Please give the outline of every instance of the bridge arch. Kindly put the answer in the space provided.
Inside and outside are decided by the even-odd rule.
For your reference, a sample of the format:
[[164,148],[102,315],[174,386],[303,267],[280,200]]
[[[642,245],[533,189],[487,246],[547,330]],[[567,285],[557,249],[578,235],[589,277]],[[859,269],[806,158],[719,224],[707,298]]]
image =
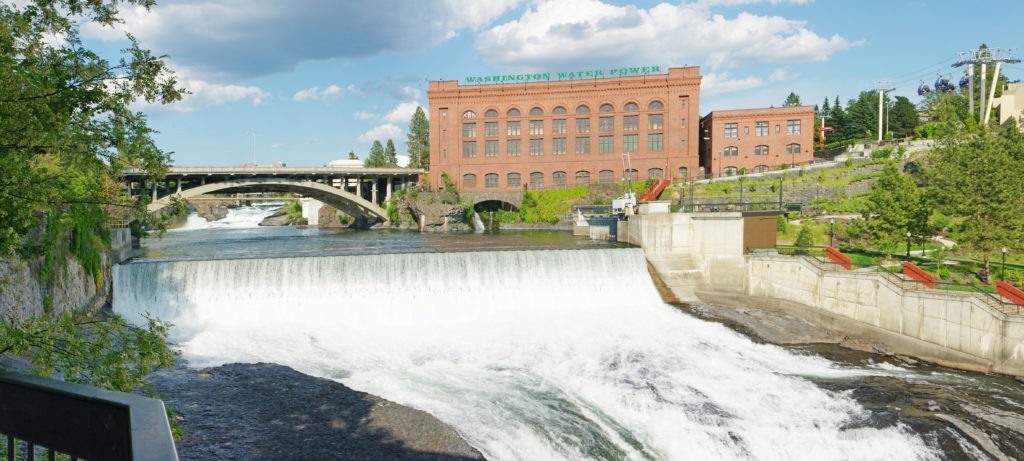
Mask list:
[[164,197],[149,204],[147,208],[151,212],[157,212],[168,206],[174,197],[185,199],[205,194],[216,193],[286,192],[295,193],[318,200],[348,214],[368,227],[378,222],[388,221],[385,210],[371,202],[341,189],[313,181],[287,178],[257,178],[234,179],[192,187]]

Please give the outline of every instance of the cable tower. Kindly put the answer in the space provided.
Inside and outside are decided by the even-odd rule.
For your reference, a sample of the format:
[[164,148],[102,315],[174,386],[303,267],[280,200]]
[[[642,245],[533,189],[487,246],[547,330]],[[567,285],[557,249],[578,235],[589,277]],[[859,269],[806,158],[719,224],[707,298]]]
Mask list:
[[[1014,55],[1015,49],[1003,48],[983,48],[966,51],[958,52],[959,60],[951,66],[956,67],[970,65],[968,69],[969,107],[972,114],[974,113],[974,65],[980,65],[981,81],[979,110],[984,110],[983,115],[979,117],[983,124],[988,124],[996,88],[1002,63],[1012,64],[1021,63]],[[987,65],[995,63],[995,71],[986,105],[986,85]]]

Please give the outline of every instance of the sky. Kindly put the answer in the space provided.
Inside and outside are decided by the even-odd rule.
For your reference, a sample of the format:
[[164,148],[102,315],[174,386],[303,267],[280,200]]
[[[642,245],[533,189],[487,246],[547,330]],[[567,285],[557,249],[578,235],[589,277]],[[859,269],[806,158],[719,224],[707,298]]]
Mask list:
[[[958,81],[963,69],[951,67],[960,52],[979,47],[1022,48],[1024,37],[1017,32],[1024,8],[1017,0],[984,1],[981,8],[950,0],[693,0],[672,2],[616,0],[376,0],[372,1],[296,0],[164,0],[150,10],[129,6],[122,9],[124,23],[112,28],[85,22],[80,28],[86,46],[112,59],[127,45],[126,31],[157,55],[165,55],[182,85],[191,92],[184,100],[168,106],[136,105],[148,115],[158,146],[171,153],[177,166],[230,166],[255,161],[260,164],[284,162],[291,166],[318,166],[353,152],[364,159],[373,141],[394,139],[399,154],[404,154],[409,120],[417,105],[427,108],[426,92],[428,80],[461,80],[471,76],[527,72],[554,72],[640,66],[700,66],[703,77],[700,111],[779,106],[792,91],[806,104],[821,104],[825,98],[847,100],[887,79],[894,92],[917,101],[916,88],[923,80],[932,86],[938,74]],[[1010,80],[1024,79],[1024,63],[1003,67]]]

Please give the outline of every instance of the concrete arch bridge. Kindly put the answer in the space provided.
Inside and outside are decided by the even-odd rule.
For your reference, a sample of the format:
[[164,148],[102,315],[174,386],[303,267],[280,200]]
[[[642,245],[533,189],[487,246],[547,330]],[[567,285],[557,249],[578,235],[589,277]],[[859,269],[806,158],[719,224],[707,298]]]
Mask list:
[[282,167],[176,167],[171,169],[162,181],[146,180],[143,171],[135,169],[128,169],[124,175],[130,194],[135,195],[146,193],[151,194],[152,202],[148,206],[149,211],[158,212],[169,205],[173,197],[187,199],[206,194],[277,192],[294,193],[321,201],[355,218],[360,227],[369,227],[376,223],[387,221],[387,215],[381,205],[391,198],[392,192],[414,186],[423,170],[399,168]]

